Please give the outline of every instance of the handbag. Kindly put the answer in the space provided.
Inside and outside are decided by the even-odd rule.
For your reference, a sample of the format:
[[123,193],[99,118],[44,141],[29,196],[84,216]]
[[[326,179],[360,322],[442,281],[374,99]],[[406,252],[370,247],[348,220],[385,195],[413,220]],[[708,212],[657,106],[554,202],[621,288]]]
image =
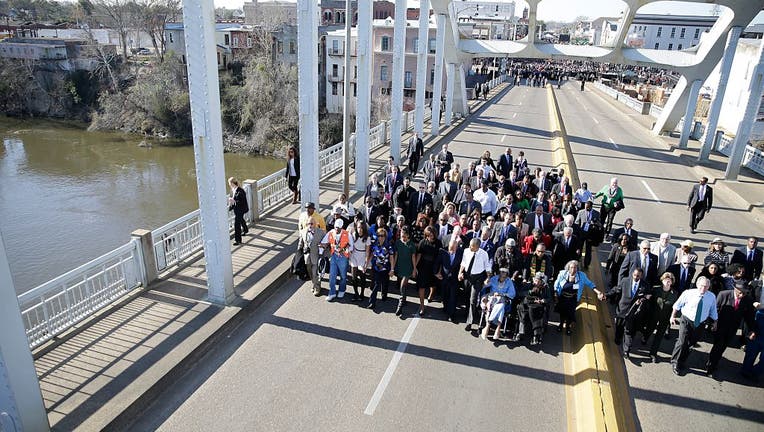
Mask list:
[[619,211],[625,208],[625,206],[623,200],[615,200],[613,204],[613,208],[617,211]]

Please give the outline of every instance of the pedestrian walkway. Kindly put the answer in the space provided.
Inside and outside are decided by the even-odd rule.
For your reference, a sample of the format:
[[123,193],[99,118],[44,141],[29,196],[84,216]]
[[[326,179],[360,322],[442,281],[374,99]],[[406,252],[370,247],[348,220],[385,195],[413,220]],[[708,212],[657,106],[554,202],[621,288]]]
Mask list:
[[[241,245],[233,248],[233,265],[236,300],[231,306],[222,307],[205,302],[207,293],[204,257],[200,255],[187,261],[188,265],[164,275],[148,289],[133,295],[62,336],[63,342],[37,352],[35,362],[51,426],[55,430],[100,430],[110,425],[117,426],[137,413],[157,394],[225,338],[225,329],[234,328],[289,279],[289,268],[296,245],[295,227],[301,209],[296,205],[285,204],[264,217],[253,226]],[[342,174],[338,173],[321,184],[320,211],[325,215],[342,190]],[[437,137],[425,136],[426,149],[436,147],[462,129],[467,118],[454,121],[453,126],[441,128],[441,135]],[[378,170],[386,164],[389,148],[384,146],[371,153],[370,171]],[[470,101],[471,112],[477,112],[509,89],[503,84],[490,92],[488,101]],[[350,199],[359,206],[363,195],[355,193]],[[408,133],[402,141],[407,142]]]

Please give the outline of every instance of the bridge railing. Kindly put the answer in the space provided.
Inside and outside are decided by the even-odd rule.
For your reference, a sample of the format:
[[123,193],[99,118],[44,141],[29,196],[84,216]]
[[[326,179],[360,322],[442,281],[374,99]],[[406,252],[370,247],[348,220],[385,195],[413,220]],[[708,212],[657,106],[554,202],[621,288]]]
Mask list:
[[[764,151],[750,145],[746,145],[745,153],[743,158],[742,165],[764,176]],[[720,139],[716,143],[716,150],[729,157],[731,154],[734,138],[723,134]]]
[[658,106],[654,104],[651,104],[649,115],[654,118],[659,118],[663,111],[663,107]]
[[34,349],[48,341],[142,285],[145,280],[142,254],[139,241],[134,239],[128,243],[108,253],[18,296],[18,299],[30,348]]

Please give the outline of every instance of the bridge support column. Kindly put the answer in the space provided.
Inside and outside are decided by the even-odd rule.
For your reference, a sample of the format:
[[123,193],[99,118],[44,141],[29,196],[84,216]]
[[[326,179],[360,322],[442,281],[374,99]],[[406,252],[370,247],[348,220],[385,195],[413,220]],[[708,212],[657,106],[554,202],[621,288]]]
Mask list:
[[673,131],[677,125],[681,117],[682,111],[679,110],[685,106],[687,100],[688,86],[688,82],[686,77],[682,76],[678,81],[661,114],[658,118],[652,130],[656,134],[660,134],[664,131]]
[[687,148],[690,133],[694,124],[694,116],[697,104],[697,100],[702,82],[701,80],[694,80],[690,88],[684,119],[683,125],[678,146],[680,148]]
[[403,82],[404,78],[406,18],[407,0],[395,0],[395,7],[392,68],[391,125],[390,152],[394,159],[396,164],[401,164],[401,142],[402,126],[401,122],[403,113]]
[[446,95],[445,108],[444,123],[446,126],[450,126],[452,122],[453,112],[453,105],[455,85],[455,63],[447,63],[446,72],[447,85],[446,86]]
[[737,180],[752,127],[756,117],[761,100],[762,92],[762,84],[764,84],[764,42],[759,47],[759,55],[758,62],[750,81],[748,92],[748,100],[743,118],[740,122],[738,126],[726,169],[725,176],[725,180]]
[[443,85],[442,81],[443,77],[443,61],[445,45],[445,26],[446,16],[443,14],[437,14],[436,19],[436,48],[434,70],[433,95],[431,104],[432,108],[431,135],[435,136],[439,135],[441,112],[442,89]]
[[49,431],[48,417],[43,402],[38,379],[20,311],[17,295],[15,290],[1,233],[0,234],[0,329],[0,397],[0,430],[37,431]]
[[183,0],[183,12],[186,50],[188,62],[188,79],[197,183],[208,290],[208,300],[213,303],[228,304],[234,299],[233,276],[228,216],[225,205],[227,195],[226,176],[223,156],[222,127],[216,47],[214,28],[214,7],[211,2],[199,2],[191,0]]
[[428,42],[429,30],[429,0],[420,0],[417,57],[416,99],[415,114],[415,133],[419,136],[423,136],[424,130],[424,117],[427,69]]
[[309,202],[314,202],[319,207],[319,180],[320,174],[318,152],[318,84],[316,77],[316,66],[318,62],[318,13],[315,1],[307,0],[298,0],[297,6],[298,12],[298,46],[308,48],[298,50],[299,130],[299,146],[301,165],[301,201],[303,205]]
[[459,64],[458,73],[459,81],[459,96],[461,100],[461,113],[465,118],[469,113],[469,107],[467,98],[466,79],[465,69],[463,64]]
[[372,41],[372,0],[358,0],[357,44],[357,67],[358,71],[356,109],[356,143],[355,166],[356,171],[355,190],[361,192],[365,191],[369,176],[369,168],[370,148],[369,141],[370,127],[371,81]]
[[345,32],[344,49],[343,96],[343,164],[342,168],[343,178],[343,192],[347,198],[350,196],[350,173],[352,160],[351,149],[351,123],[350,125],[352,97],[350,81],[351,79],[351,55],[352,39],[351,34],[353,13],[351,0],[345,0]]
[[718,123],[718,118],[722,107],[725,94],[734,57],[741,32],[741,27],[737,26],[730,30],[727,41],[720,68],[720,77],[718,85],[712,101],[708,116],[708,121],[702,145],[698,157],[698,161],[703,162],[708,161],[709,156],[712,148]]

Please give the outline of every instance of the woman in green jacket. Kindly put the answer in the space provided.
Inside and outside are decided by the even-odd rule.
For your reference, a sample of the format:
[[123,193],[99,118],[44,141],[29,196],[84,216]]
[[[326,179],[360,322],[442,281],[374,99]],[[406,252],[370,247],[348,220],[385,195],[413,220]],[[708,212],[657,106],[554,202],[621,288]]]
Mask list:
[[624,208],[623,201],[623,191],[618,185],[618,179],[614,177],[610,179],[610,184],[603,187],[600,191],[595,194],[594,198],[596,199],[601,197],[602,201],[600,215],[601,223],[605,230],[606,235],[610,234],[613,219],[616,212]]

